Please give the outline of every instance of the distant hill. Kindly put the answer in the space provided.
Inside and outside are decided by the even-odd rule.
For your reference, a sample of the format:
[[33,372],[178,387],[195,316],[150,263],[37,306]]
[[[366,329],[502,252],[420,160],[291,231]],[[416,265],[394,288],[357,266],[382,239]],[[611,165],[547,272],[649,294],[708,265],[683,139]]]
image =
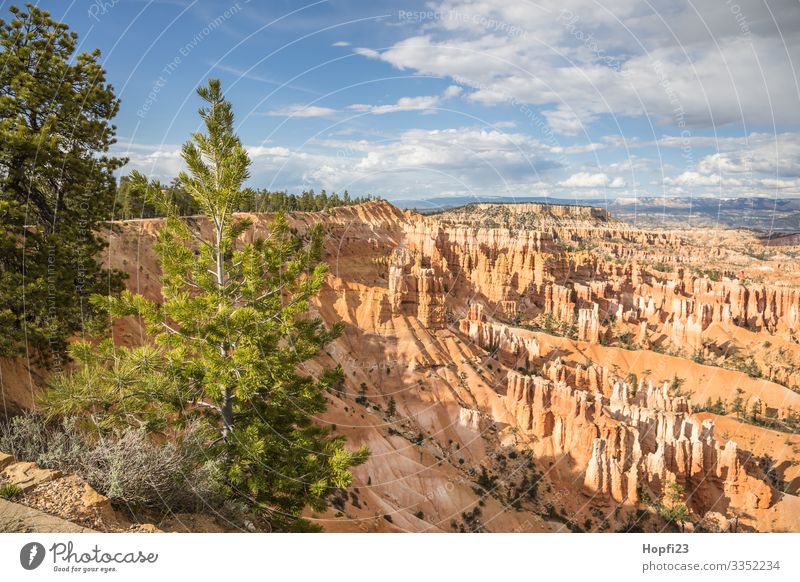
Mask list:
[[705,227],[710,226],[749,229],[768,232],[791,232],[800,231],[800,198],[777,199],[755,197],[743,198],[616,198],[612,199],[525,197],[463,197],[447,197],[419,200],[393,200],[395,205],[405,208],[413,208],[422,213],[434,213],[479,202],[496,203],[547,203],[561,205],[590,206],[604,209],[614,217],[634,225],[648,227]]

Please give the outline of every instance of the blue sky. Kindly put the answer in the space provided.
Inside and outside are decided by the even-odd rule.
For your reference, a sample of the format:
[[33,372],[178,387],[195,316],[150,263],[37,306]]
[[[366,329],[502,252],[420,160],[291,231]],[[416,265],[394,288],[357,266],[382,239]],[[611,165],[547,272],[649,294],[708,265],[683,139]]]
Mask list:
[[[315,2],[224,0],[62,0],[37,3],[79,33],[83,51],[99,47],[108,76],[122,100],[116,151],[131,158],[128,168],[168,179],[180,169],[179,146],[198,125],[196,87],[210,77],[219,77],[236,110],[238,129],[254,160],[251,185],[293,191],[309,188],[377,194],[393,200],[452,196],[549,196],[561,198],[628,198],[650,196],[800,196],[800,7],[795,0],[761,3],[610,0],[511,1],[507,0],[445,0],[430,2],[332,0]],[[1,2],[4,17],[10,3]]]

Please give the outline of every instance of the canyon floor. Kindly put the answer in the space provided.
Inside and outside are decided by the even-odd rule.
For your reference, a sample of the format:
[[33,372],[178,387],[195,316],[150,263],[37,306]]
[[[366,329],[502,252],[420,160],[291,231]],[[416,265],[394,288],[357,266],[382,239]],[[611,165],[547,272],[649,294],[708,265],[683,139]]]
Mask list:
[[[367,463],[354,469],[354,485],[333,498],[328,512],[307,515],[326,531],[503,532],[734,531],[800,531],[800,247],[796,237],[762,240],[746,229],[637,229],[597,208],[535,204],[474,204],[428,216],[398,209],[385,201],[314,213],[292,213],[290,220],[299,231],[321,220],[327,228],[326,257],[331,272],[314,308],[328,322],[343,321],[346,330],[306,372],[341,365],[347,380],[342,388],[329,394],[329,409],[318,421],[346,436],[351,447],[367,445],[373,454]],[[112,223],[107,263],[128,273],[127,287],[152,298],[159,297],[159,271],[153,245],[162,221],[154,219]],[[27,407],[41,378],[18,362],[2,362],[6,406]],[[115,327],[115,341],[135,344],[142,336],[135,321],[126,321]],[[690,514],[682,525],[664,518],[673,504],[685,502]],[[249,238],[266,235],[270,216],[257,213]],[[209,518],[185,529],[226,529]]]

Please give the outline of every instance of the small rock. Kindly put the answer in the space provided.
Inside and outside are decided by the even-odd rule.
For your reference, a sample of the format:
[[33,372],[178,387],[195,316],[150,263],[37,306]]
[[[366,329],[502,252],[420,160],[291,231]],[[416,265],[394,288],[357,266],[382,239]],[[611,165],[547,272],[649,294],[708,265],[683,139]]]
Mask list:
[[26,493],[30,491],[38,485],[52,481],[60,477],[61,473],[59,471],[39,468],[35,463],[29,462],[18,462],[8,466],[3,470],[2,475],[6,481],[21,488]]
[[16,460],[13,456],[0,452],[0,470],[4,469],[8,466],[16,462]]

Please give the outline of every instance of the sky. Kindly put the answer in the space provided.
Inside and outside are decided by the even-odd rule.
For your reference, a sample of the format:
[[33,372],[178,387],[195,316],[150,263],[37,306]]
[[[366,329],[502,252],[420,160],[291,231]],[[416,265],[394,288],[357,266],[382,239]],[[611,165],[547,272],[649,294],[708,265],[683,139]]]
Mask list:
[[[800,3],[796,0],[545,0],[448,0],[427,2],[370,0],[270,1],[249,0],[57,0],[34,2],[79,33],[80,50],[101,49],[101,60],[121,102],[114,152],[130,159],[123,172],[135,169],[167,181],[181,169],[180,146],[199,127],[197,86],[218,77],[235,108],[237,129],[253,160],[250,186],[297,192],[308,188],[409,200],[456,196],[587,198],[607,199],[682,196],[726,198],[749,196],[800,197]],[[10,3],[0,0],[0,18],[7,18]]]

